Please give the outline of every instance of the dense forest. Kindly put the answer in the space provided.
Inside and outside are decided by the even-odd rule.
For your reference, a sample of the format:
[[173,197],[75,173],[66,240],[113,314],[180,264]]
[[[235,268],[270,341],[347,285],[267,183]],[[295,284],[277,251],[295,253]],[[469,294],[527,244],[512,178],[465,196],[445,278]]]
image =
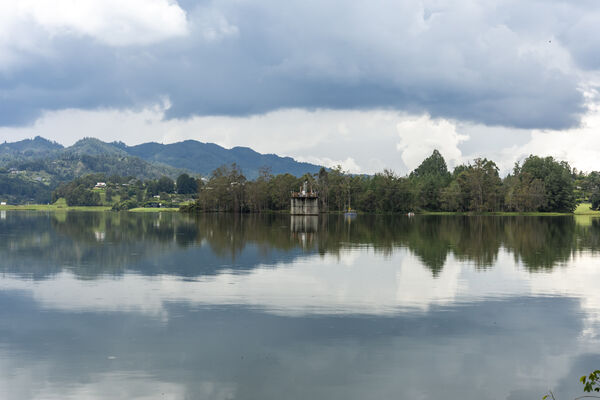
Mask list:
[[307,181],[310,187],[319,194],[320,207],[321,211],[341,211],[351,207],[363,212],[394,213],[417,211],[482,212],[514,211],[519,212],[572,212],[579,202],[590,201],[596,210],[600,203],[600,173],[594,172],[587,174],[571,169],[568,163],[556,161],[551,157],[530,156],[521,164],[516,164],[512,172],[502,180],[496,164],[491,160],[479,158],[466,165],[459,165],[450,172],[442,155],[437,150],[407,176],[401,177],[388,170],[371,176],[347,174],[339,167],[327,170],[322,168],[318,174],[307,174],[299,178],[288,174],[272,175],[268,169],[261,170],[258,178],[249,182],[236,165],[224,166],[215,170],[207,181],[201,182],[197,201],[184,209],[188,211],[221,211],[252,212],[288,210],[290,191],[298,191],[303,182]]

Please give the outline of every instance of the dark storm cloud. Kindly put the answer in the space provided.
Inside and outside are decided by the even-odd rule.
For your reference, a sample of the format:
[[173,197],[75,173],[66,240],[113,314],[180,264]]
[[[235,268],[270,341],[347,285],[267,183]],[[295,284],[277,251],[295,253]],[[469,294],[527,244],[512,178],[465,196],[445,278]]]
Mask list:
[[85,36],[47,36],[38,45],[48,47],[54,53],[32,56],[17,68],[0,73],[0,125],[19,125],[32,122],[44,110],[142,107],[168,98],[171,104],[167,118],[183,118],[195,115],[224,115],[239,116],[263,113],[283,108],[373,109],[380,108],[399,110],[486,124],[525,128],[565,128],[577,125],[585,108],[578,68],[564,68],[564,59],[569,53],[582,69],[592,70],[600,66],[589,31],[595,28],[588,21],[600,8],[593,3],[575,6],[560,2],[531,3],[526,6],[512,2],[449,2],[331,1],[193,2],[187,1],[178,3],[188,11],[189,35],[151,44],[112,47]]

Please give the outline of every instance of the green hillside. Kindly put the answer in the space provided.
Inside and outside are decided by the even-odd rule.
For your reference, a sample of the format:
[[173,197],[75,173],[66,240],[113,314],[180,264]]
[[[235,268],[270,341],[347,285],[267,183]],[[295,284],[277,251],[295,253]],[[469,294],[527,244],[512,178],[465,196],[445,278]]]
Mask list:
[[190,140],[171,144],[147,143],[134,146],[128,146],[120,142],[107,143],[94,138],[83,138],[71,146],[66,147],[38,136],[34,138],[11,143],[0,144],[0,198],[17,203],[49,200],[50,192],[60,184],[90,174],[102,174],[108,177],[114,175],[132,177],[143,180],[154,179],[164,176],[175,178],[183,172],[208,176],[214,170],[222,165],[236,163],[247,178],[253,179],[257,177],[261,168],[268,167],[274,175],[287,173],[297,176],[307,173],[316,173],[321,168],[316,165],[298,162],[288,157],[282,157],[272,154],[262,154],[244,146],[227,149],[215,144]]
[[250,180],[257,177],[262,167],[269,167],[273,174],[289,173],[298,177],[306,173],[317,173],[321,167],[313,164],[298,162],[289,157],[282,157],[272,154],[262,154],[246,147],[235,147],[231,149],[227,149],[212,143],[204,143],[192,140],[170,144],[148,143],[130,147],[120,144],[121,148],[131,154],[152,162],[159,162],[206,176],[221,165],[236,163]]
[[63,149],[63,146],[55,142],[50,141],[37,135],[34,139],[26,139],[21,141],[10,143],[5,142],[0,145],[0,154],[21,154],[25,156],[29,156],[37,154],[46,153]]
[[114,144],[102,142],[101,140],[94,138],[83,138],[71,146],[64,149],[64,154],[69,154],[93,156],[107,155],[128,156],[127,152],[123,150]]

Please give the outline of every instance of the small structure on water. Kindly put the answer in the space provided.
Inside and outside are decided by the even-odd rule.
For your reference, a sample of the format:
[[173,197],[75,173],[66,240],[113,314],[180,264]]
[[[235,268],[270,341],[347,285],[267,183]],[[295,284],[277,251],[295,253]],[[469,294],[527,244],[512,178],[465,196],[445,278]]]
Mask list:
[[319,205],[318,194],[312,190],[312,187],[308,188],[308,183],[309,182],[305,181],[299,192],[291,192],[291,204],[290,215],[319,215]]

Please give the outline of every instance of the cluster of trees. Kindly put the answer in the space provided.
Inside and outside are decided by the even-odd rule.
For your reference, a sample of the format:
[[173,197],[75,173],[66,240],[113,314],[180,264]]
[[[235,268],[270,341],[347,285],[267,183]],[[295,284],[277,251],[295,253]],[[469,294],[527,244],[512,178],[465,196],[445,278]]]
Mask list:
[[509,211],[528,212],[572,212],[580,200],[591,200],[596,208],[600,205],[600,173],[584,174],[571,169],[568,163],[555,160],[551,157],[530,156],[521,164],[517,163],[511,173],[503,179],[499,176],[499,168],[493,161],[480,157],[465,165],[459,165],[450,172],[442,155],[436,150],[407,176],[401,177],[388,170],[371,176],[347,174],[339,167],[328,170],[322,168],[318,174],[306,174],[299,178],[288,174],[272,175],[268,169],[262,169],[257,179],[249,182],[236,164],[215,169],[207,182],[199,182],[199,194],[196,203],[186,208],[187,211],[219,211],[252,212],[288,210],[290,193],[297,190],[306,180],[312,189],[319,193],[321,211],[340,211],[350,207],[366,212],[390,213],[416,211],[485,212]]
[[521,165],[516,163],[513,170],[506,178],[500,179],[498,166],[491,160],[478,158],[468,165],[457,166],[452,173],[448,171],[444,160],[439,152],[435,151],[407,178],[415,188],[415,207],[430,211],[462,211],[489,212],[493,211],[544,212],[572,212],[578,203],[575,193],[575,176],[568,163],[557,161],[550,157],[529,156]]
[[96,206],[101,204],[101,198],[98,192],[94,192],[92,189],[98,181],[97,178],[104,178],[104,175],[88,175],[60,185],[52,192],[52,202],[54,202],[60,198],[64,198],[69,206]]
[[196,194],[198,189],[198,184],[196,179],[184,173],[177,178],[176,182],[166,176],[164,176],[156,180],[150,180],[146,181],[145,186],[147,194],[151,196],[157,195],[161,193],[166,193],[171,194],[175,193],[182,194]]
[[[155,196],[158,196],[158,200],[169,202],[174,194],[195,196],[198,190],[198,181],[187,174],[182,174],[178,177],[176,182],[169,177],[163,176],[158,179],[142,181],[133,177],[125,177],[114,175],[107,177],[103,174],[89,174],[58,186],[52,193],[52,202],[64,197],[69,206],[83,206],[114,205],[116,209],[128,209],[156,202]],[[103,191],[93,189],[98,182],[104,182],[106,186]]]

